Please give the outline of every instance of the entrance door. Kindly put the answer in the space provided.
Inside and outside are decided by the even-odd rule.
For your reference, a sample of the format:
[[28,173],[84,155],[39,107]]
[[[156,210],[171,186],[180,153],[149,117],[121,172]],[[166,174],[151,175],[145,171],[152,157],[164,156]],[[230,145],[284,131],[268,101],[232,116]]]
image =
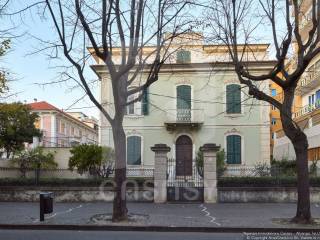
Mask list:
[[176,140],[176,176],[192,176],[192,141],[189,136],[183,135]]

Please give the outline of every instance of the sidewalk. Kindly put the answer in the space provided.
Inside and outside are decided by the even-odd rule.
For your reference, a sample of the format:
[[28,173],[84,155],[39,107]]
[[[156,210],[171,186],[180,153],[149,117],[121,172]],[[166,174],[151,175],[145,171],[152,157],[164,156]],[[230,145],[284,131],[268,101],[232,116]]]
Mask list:
[[[164,204],[142,203],[128,203],[129,214],[135,214],[144,216],[144,219],[138,222],[131,222],[118,224],[108,223],[108,225],[133,226],[141,226],[146,227],[150,226],[157,227],[194,227],[217,228],[306,228],[306,226],[278,224],[271,219],[282,218],[290,218],[295,214],[296,204],[275,204],[253,203],[231,204]],[[88,203],[54,203],[54,213],[46,215],[46,220],[43,222],[39,222],[39,207],[38,203],[0,202],[0,225],[4,224],[43,225],[52,225],[56,226],[61,225],[80,225],[93,226],[97,224],[90,221],[91,217],[97,214],[112,213],[112,204],[100,202]],[[312,204],[312,214],[314,218],[320,218],[320,206],[316,204]],[[309,226],[307,228],[320,229],[320,226]]]

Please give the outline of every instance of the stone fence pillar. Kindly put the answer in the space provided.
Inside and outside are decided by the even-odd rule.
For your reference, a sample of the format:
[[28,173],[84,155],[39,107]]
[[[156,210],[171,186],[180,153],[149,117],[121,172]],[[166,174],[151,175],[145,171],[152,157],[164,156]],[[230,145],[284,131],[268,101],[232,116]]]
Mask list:
[[203,158],[204,180],[204,202],[207,203],[216,203],[217,201],[217,179],[216,158],[216,153],[219,151],[220,147],[215,144],[204,144],[200,149],[203,153]]
[[167,200],[167,154],[170,150],[170,146],[169,148],[166,144],[155,144],[151,149],[154,153],[155,151],[154,168],[154,202],[157,203],[165,203]]

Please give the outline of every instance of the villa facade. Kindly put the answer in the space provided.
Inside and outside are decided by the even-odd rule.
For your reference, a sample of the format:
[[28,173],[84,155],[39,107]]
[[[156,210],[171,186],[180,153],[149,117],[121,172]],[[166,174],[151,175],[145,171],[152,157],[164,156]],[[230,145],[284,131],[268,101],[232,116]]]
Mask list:
[[[124,126],[127,137],[127,165],[138,169],[153,168],[154,164],[154,154],[149,148],[160,143],[167,144],[171,149],[167,156],[176,160],[177,173],[180,167],[189,168],[194,165],[196,155],[202,145],[208,143],[214,143],[221,146],[227,155],[225,160],[229,170],[236,168],[251,168],[260,163],[270,164],[270,126],[269,113],[270,109],[267,104],[262,104],[249,96],[246,88],[240,84],[228,57],[226,46],[210,45],[204,45],[201,37],[189,43],[179,43],[179,50],[163,66],[160,72],[158,81],[151,85],[141,101],[127,106],[127,113],[124,120]],[[267,72],[273,64],[268,59],[268,45],[251,45],[251,48],[255,54],[255,61],[249,57],[248,62],[256,73]],[[108,73],[99,60],[95,57],[97,64],[92,67],[101,80],[101,103],[112,102],[112,97],[111,85]],[[113,147],[113,139],[111,127],[107,120],[101,114],[100,144]],[[264,92],[269,92],[268,81],[259,86]],[[112,105],[105,105],[105,108],[112,112]],[[112,56],[117,56],[115,49]],[[142,78],[147,73],[141,72]]]

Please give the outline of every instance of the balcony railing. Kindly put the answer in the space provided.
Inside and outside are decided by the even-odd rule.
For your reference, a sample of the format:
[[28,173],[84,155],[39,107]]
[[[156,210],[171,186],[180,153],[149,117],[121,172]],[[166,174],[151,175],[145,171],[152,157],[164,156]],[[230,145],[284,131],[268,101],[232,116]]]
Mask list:
[[204,120],[204,113],[203,109],[174,109],[170,110],[166,110],[166,122],[179,123],[184,123],[199,122],[203,122]]
[[310,113],[314,111],[315,110],[320,109],[320,99],[319,99],[313,104],[309,104],[305,106],[298,111],[293,114],[293,118],[298,118],[305,115]]
[[297,90],[299,92],[302,94],[304,94],[306,93],[317,86],[320,85],[320,71],[310,71],[305,73],[301,76]]
[[171,110],[166,110],[166,114],[165,125],[171,129],[173,128],[171,127],[184,126],[199,127],[204,121],[204,110],[202,109],[169,109]]

